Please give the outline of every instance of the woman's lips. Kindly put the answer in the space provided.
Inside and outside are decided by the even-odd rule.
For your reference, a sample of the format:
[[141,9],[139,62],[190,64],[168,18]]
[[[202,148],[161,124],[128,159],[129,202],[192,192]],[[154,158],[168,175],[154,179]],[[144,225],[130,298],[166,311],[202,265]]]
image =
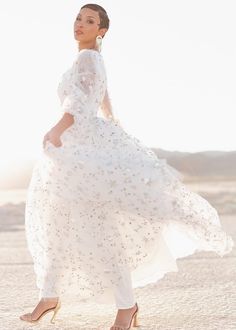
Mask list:
[[77,34],[83,34],[83,32],[78,30],[74,32]]

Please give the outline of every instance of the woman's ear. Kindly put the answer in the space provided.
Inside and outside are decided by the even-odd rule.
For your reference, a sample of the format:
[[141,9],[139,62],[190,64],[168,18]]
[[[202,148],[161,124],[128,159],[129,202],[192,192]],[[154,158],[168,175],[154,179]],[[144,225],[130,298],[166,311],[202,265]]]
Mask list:
[[101,31],[101,34],[103,38],[108,30],[107,28],[103,28],[98,31]]

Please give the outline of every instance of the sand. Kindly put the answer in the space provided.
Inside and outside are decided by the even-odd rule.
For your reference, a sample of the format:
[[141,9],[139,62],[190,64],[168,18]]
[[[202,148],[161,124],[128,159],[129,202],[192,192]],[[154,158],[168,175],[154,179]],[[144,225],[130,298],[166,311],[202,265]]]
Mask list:
[[[159,281],[155,284],[151,284],[144,288],[138,288],[134,290],[139,306],[139,319],[140,325],[139,330],[189,330],[236,330],[236,247],[233,251],[222,258],[212,252],[200,252],[177,261],[179,272],[168,273]],[[58,313],[55,325],[50,324],[51,312],[36,325],[32,325],[19,319],[19,315],[33,310],[38,301],[38,290],[36,286],[32,260],[26,245],[24,226],[25,190],[20,191],[0,192],[0,320],[0,330],[20,330],[32,328],[39,329],[90,330],[94,329],[109,330],[115,318],[116,312],[116,305],[108,305],[86,304],[75,310],[70,310],[64,305]],[[236,240],[236,182],[224,181],[220,182],[203,182],[188,184],[193,190],[199,193],[215,206],[220,214],[223,228]]]

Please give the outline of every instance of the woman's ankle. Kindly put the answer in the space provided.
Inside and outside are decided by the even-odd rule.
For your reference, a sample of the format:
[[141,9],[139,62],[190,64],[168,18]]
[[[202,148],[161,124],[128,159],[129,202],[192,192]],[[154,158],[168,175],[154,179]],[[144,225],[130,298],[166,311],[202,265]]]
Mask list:
[[46,302],[55,302],[59,300],[59,297],[41,297],[41,301]]

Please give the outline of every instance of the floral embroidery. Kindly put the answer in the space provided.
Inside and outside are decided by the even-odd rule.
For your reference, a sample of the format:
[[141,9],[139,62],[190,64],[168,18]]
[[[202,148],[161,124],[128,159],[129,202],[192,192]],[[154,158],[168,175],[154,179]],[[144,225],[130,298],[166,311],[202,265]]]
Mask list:
[[34,269],[37,276],[37,285],[40,290],[40,295],[45,297],[58,295],[66,297],[76,296],[76,301],[84,301],[94,299],[101,302],[112,302],[112,289],[119,284],[122,277],[122,268],[129,268],[132,273],[133,287],[142,286],[160,279],[167,271],[177,271],[176,259],[203,250],[216,252],[221,256],[231,251],[234,244],[233,239],[222,230],[217,211],[204,199],[184,186],[181,174],[163,160],[158,158],[155,153],[135,137],[123,130],[116,122],[96,116],[100,107],[107,88],[106,72],[102,55],[94,50],[81,50],[71,68],[63,75],[58,87],[58,95],[60,99],[62,113],[67,112],[74,116],[76,122],[61,135],[62,146],[58,148],[48,142],[41,156],[35,165],[28,190],[25,213],[25,224],[27,241],[34,263]]

